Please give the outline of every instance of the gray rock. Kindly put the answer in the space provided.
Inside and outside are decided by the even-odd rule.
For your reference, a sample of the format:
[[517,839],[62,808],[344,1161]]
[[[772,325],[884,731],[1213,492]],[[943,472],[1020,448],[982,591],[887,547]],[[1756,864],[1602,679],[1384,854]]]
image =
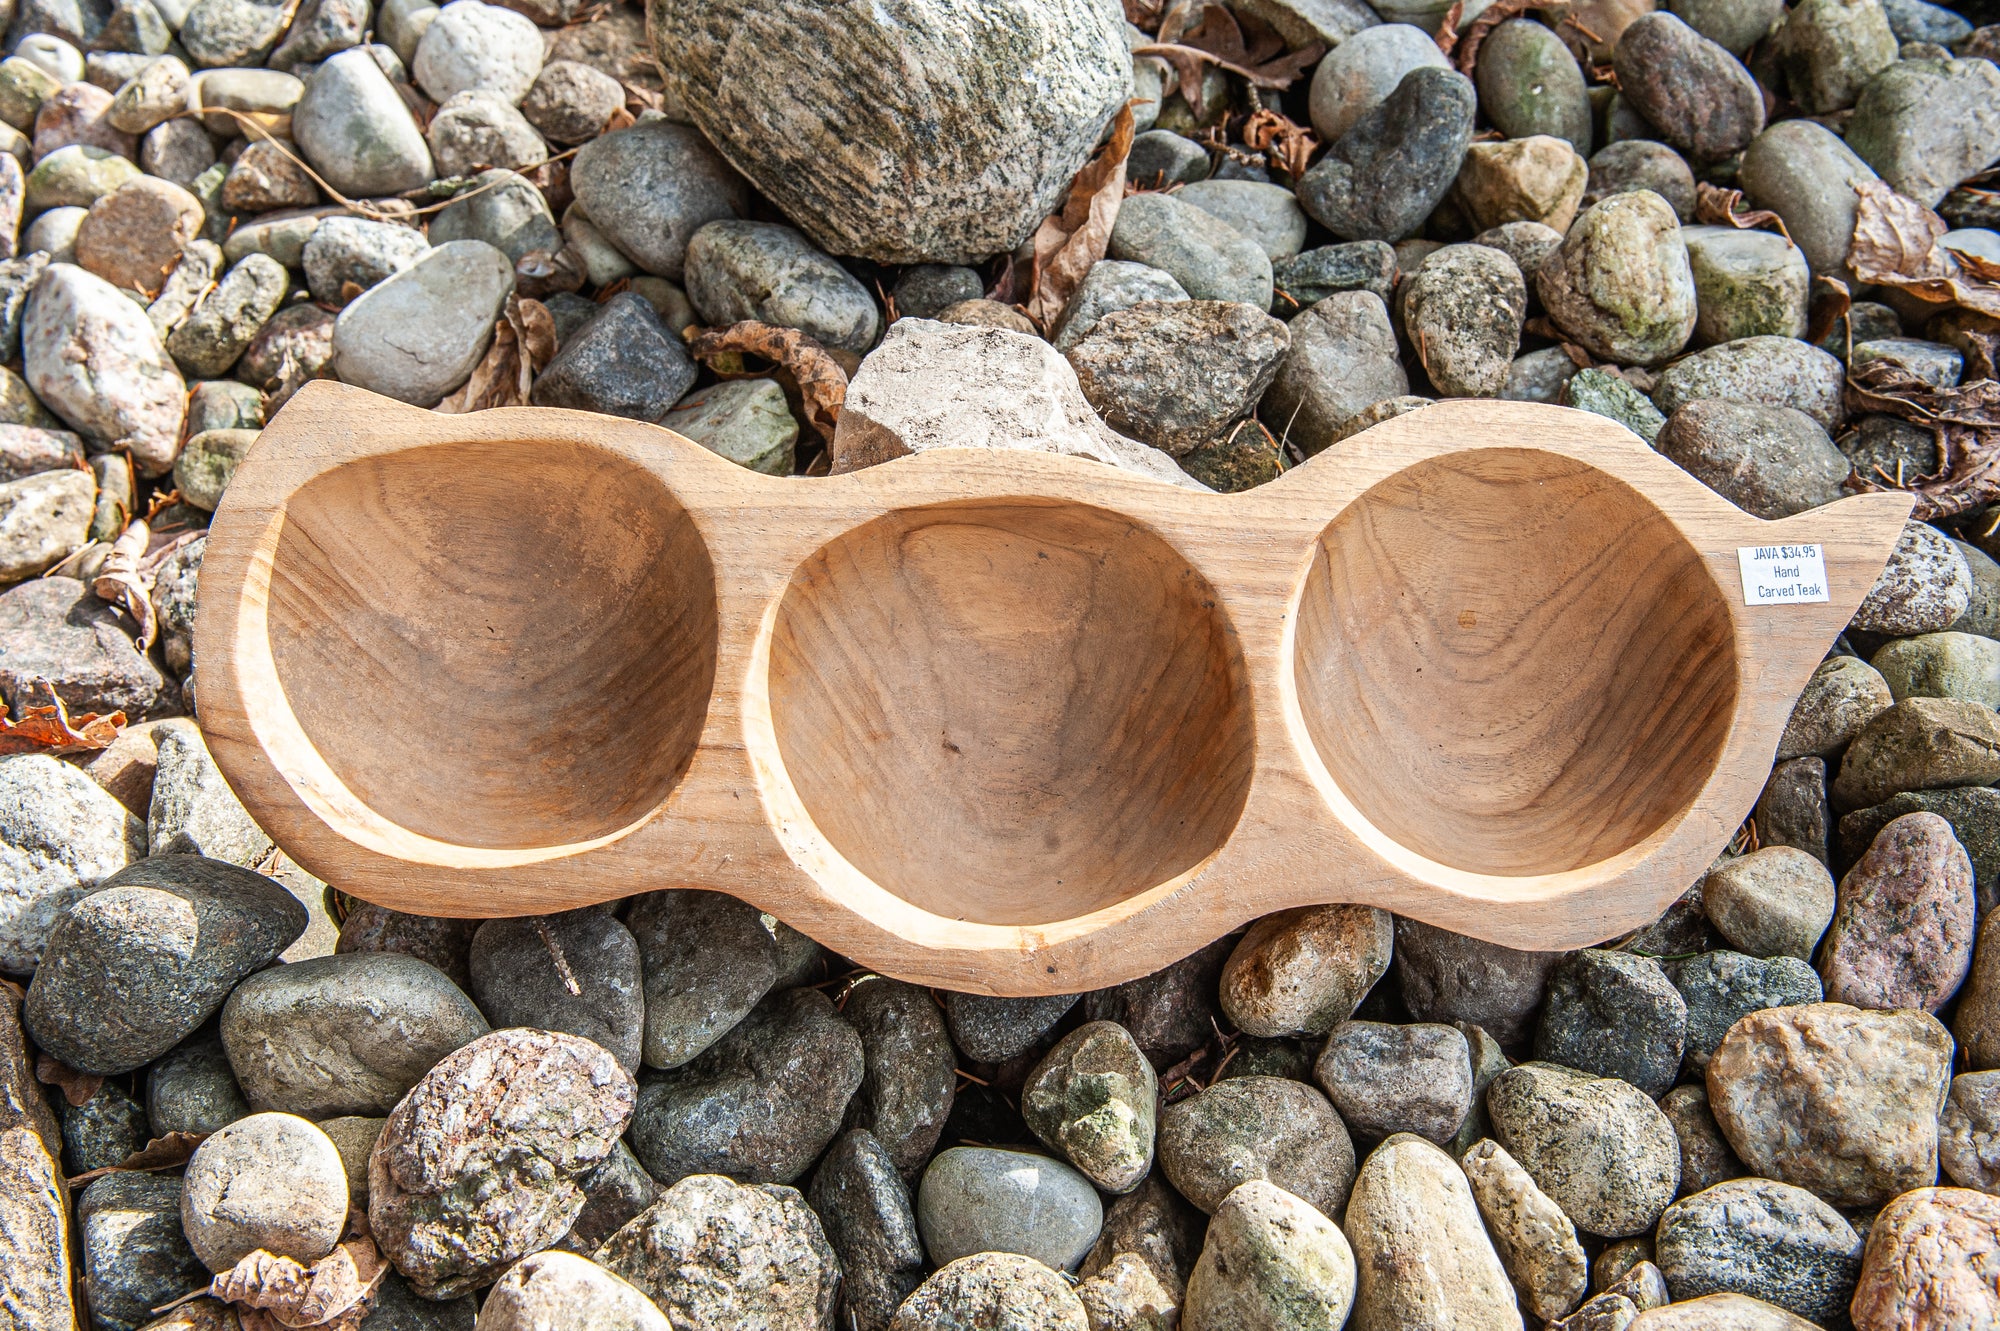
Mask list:
[[[495,919],[483,924],[473,938],[469,959],[472,994],[489,1020],[501,1027],[526,1027],[577,1035],[602,1045],[628,1074],[639,1067],[644,1009],[639,952],[631,934],[610,913],[593,907],[535,919]],[[552,941],[581,992],[573,995],[548,940]]]
[[466,190],[437,214],[430,224],[429,235],[434,246],[454,241],[483,240],[516,264],[533,251],[553,252],[561,248],[563,239],[544,195],[531,181],[511,171],[496,169],[475,176]]
[[1291,322],[1292,346],[1264,397],[1260,414],[1281,437],[1295,442],[1307,454],[1317,453],[1343,435],[1341,427],[1368,407],[1409,392],[1408,378],[1399,358],[1386,306],[1370,291],[1349,291],[1327,296]]
[[312,1123],[289,1114],[255,1114],[221,1128],[199,1146],[187,1163],[180,1202],[182,1226],[191,1247],[211,1271],[223,1272],[260,1249],[308,1266],[331,1253],[346,1228],[349,1194],[345,1169],[334,1143]]
[[566,145],[587,143],[597,138],[612,115],[624,106],[625,94],[617,79],[579,60],[550,60],[543,68],[521,104],[521,112],[535,129],[552,141]]
[[1506,254],[1483,245],[1450,245],[1430,255],[1403,289],[1405,333],[1418,348],[1418,356],[1437,392],[1446,397],[1494,397],[1501,392],[1518,345],[1527,304],[1527,291],[1520,270]]
[[1515,1293],[1485,1228],[1466,1177],[1451,1158],[1428,1141],[1406,1134],[1390,1138],[1364,1162],[1344,1219],[1358,1272],[1355,1331],[1393,1331],[1405,1327],[1432,1325],[1496,1331],[1521,1325]]
[[302,155],[336,190],[358,197],[394,194],[428,185],[435,171],[427,142],[394,86],[368,51],[356,49],[337,53],[319,64],[306,81],[305,91],[292,115],[292,129]]
[[1502,1072],[1489,1087],[1487,1105],[1497,1139],[1582,1231],[1611,1239],[1648,1231],[1675,1195],[1679,1179],[1679,1144],[1671,1124],[1647,1095],[1626,1082],[1537,1061]]
[[627,916],[627,925],[638,944],[644,969],[646,1012],[643,1059],[650,1068],[673,1068],[690,1061],[738,1024],[772,988],[776,979],[776,945],[756,909],[722,894],[691,890],[670,890],[642,896]]
[[1271,301],[1271,264],[1260,243],[1212,213],[1166,194],[1141,194],[1125,201],[1118,214],[1109,243],[1108,257],[1149,266],[1167,273],[1189,296],[1199,300],[1232,301],[1267,309]]
[[115,1083],[101,1085],[83,1105],[71,1105],[66,1098],[59,1099],[58,1110],[61,1123],[64,1162],[72,1175],[118,1166],[144,1146],[149,1139],[149,1126],[145,1107]]
[[1550,973],[1547,1005],[1534,1041],[1537,1059],[1601,1077],[1617,1077],[1655,1097],[1666,1092],[1678,1074],[1687,1035],[1688,1008],[1660,965],[1648,957],[1598,949],[1584,949],[1568,956]]
[[1953,543],[1927,523],[1908,522],[1880,577],[1851,620],[1853,628],[1898,635],[1933,632],[1948,628],[1970,607],[1973,589],[1971,569]]
[[185,412],[185,384],[142,309],[102,279],[69,264],[52,263],[43,271],[27,301],[21,332],[24,376],[38,398],[99,448],[129,448],[141,475],[162,476],[172,465]]
[[1221,179],[1198,181],[1176,192],[1177,199],[1216,216],[1259,245],[1274,265],[1299,253],[1307,235],[1307,220],[1293,193],[1279,185],[1250,180]]
[[1357,1272],[1354,1254],[1340,1228],[1304,1200],[1267,1181],[1252,1180],[1228,1195],[1211,1221],[1201,1257],[1189,1280],[1181,1322],[1192,1331],[1216,1331],[1240,1327],[1285,1327],[1308,1331],[1335,1331],[1344,1324],[1354,1304]]
[[1768,846],[1713,868],[1703,883],[1704,909],[1719,931],[1731,944],[1754,957],[1789,957],[1808,961],[1833,915],[1836,899],[1834,884],[1824,864],[1805,852],[1782,846]]
[[[1810,754],[1831,758],[1839,753],[1872,720],[1895,702],[1887,683],[1873,667],[1854,656],[1833,656],[1817,667],[1794,706],[1778,750],[1780,760]],[[1905,542],[1930,544],[1921,532],[1913,534],[1906,529]]]
[[1368,1136],[1384,1137],[1407,1132],[1441,1143],[1451,1141],[1472,1107],[1474,1080],[1466,1036],[1452,1026],[1430,1023],[1400,1025],[1348,1020],[1334,1027],[1315,1067],[1315,1077],[1349,1126]]
[[1298,195],[1306,212],[1342,239],[1399,240],[1413,233],[1451,188],[1471,138],[1477,98],[1471,82],[1454,71],[1424,66],[1406,75],[1387,99],[1355,121],[1298,183]]
[[1170,1106],[1161,1114],[1157,1147],[1162,1169],[1177,1190],[1203,1212],[1212,1214],[1231,1190],[1249,1179],[1264,1178],[1298,1195],[1327,1214],[1340,1214],[1353,1181],[1354,1153],[1347,1130],[1331,1104],[1319,1091],[1298,1081],[1268,1076],[1231,1077]]
[[1087,1177],[1059,1161],[1027,1152],[978,1147],[953,1147],[936,1156],[924,1173],[917,1195],[917,1221],[924,1247],[934,1264],[942,1265],[979,1252],[1006,1252],[1031,1257],[1056,1270],[1074,1270],[1095,1243],[1104,1220],[1101,1204]]
[[1275,375],[1292,342],[1286,326],[1253,305],[1209,300],[1143,302],[1105,315],[1066,352],[1086,399],[1112,428],[1177,457],[1225,439],[1251,412]]
[[1698,397],[1679,406],[1664,424],[1654,444],[1657,449],[1725,498],[1758,517],[1776,519],[1839,500],[1850,465],[1818,422],[1797,409]]
[[771,475],[790,475],[794,470],[799,424],[792,414],[781,385],[770,379],[724,381],[692,392],[659,419],[658,423],[749,469]]
[[239,984],[222,1010],[221,1035],[240,1086],[253,1109],[296,1113],[311,1119],[388,1113],[442,1057],[487,1033],[487,1023],[470,1000],[434,966],[399,953],[349,953],[297,962],[253,975]]
[[1737,181],[1753,206],[1778,212],[1793,242],[1802,250],[1816,275],[1853,278],[1846,263],[1854,232],[1858,200],[1854,185],[1877,178],[1876,173],[1832,132],[1811,120],[1799,119],[1775,123],[1758,136],[1744,153]]
[[1460,1162],[1495,1249],[1526,1309],[1545,1319],[1556,1319],[1574,1308],[1588,1287],[1588,1263],[1572,1223],[1511,1156],[1493,1140],[1481,1139]]
[[217,377],[228,371],[279,306],[288,290],[290,280],[284,267],[268,255],[252,253],[235,263],[212,291],[167,339],[167,349],[185,372],[198,377]]
[[250,1114],[218,1036],[207,1030],[187,1039],[156,1062],[146,1073],[146,1109],[153,1137],[179,1132],[206,1135]]
[[549,1246],[566,1233],[585,1202],[578,1180],[612,1151],[633,1112],[635,1085],[607,1051],[593,1041],[566,1034],[513,1028],[485,1035],[437,1063],[391,1113],[370,1160],[368,1224],[382,1251],[425,1298],[451,1298],[488,1284],[513,1261]]
[[1449,69],[1450,65],[1430,34],[1408,23],[1372,23],[1341,42],[1329,42],[1330,52],[1316,66],[1309,94],[1309,118],[1323,141],[1336,142],[1361,118],[1385,101],[1406,75],[1420,68]]
[[1664,197],[1684,224],[1694,218],[1696,194],[1694,178],[1684,158],[1664,144],[1644,139],[1632,139],[1610,143],[1590,157],[1587,187],[1581,206],[1588,208],[1617,193],[1647,190]]
[[488,169],[527,170],[546,162],[549,149],[535,129],[512,103],[494,92],[472,90],[456,94],[439,109],[425,132],[437,172],[444,177],[470,176]]
[[884,1331],[903,1302],[923,1281],[926,1261],[911,1196],[888,1149],[864,1128],[855,1128],[838,1138],[818,1167],[806,1198],[822,1223],[828,1243],[839,1260],[845,1307],[857,1331]]
[[749,187],[695,129],[665,121],[651,121],[606,134],[589,142],[572,162],[570,183],[594,227],[646,272],[681,280],[689,241],[706,223],[739,216],[749,211]]
[[1766,1179],[1735,1179],[1683,1199],[1662,1215],[1656,1246],[1660,1268],[1677,1300],[1686,1300],[1717,1293],[1737,1293],[1757,1298],[1823,1325],[1843,1325],[1861,1267],[1862,1241],[1841,1214],[1806,1190]]
[[93,1181],[77,1200],[78,1263],[81,1291],[87,1301],[94,1331],[132,1331],[153,1321],[153,1309],[204,1284],[209,1274],[183,1237],[180,1213],[181,1179],[167,1175],[117,1171]]
[[29,993],[24,1019],[40,1045],[71,1067],[103,1076],[130,1071],[166,1053],[216,1013],[240,979],[267,964],[304,931],[306,912],[286,891],[260,874],[196,856],[164,855],[128,867],[105,880],[57,921]]
[[100,882],[115,875],[144,854],[143,827],[118,801],[75,767],[43,754],[26,753],[0,758],[0,972],[21,975],[36,971],[51,930],[60,915]]
[[1802,251],[1781,236],[1768,232],[1717,226],[1698,226],[1684,229],[1697,298],[1696,342],[1712,345],[1761,334],[1801,339],[1807,331],[1811,271]]
[[1714,346],[1688,356],[1663,371],[1653,393],[1654,401],[1670,415],[1686,403],[1702,398],[1792,408],[1803,412],[1831,432],[1842,420],[1841,392],[1845,374],[1839,361],[1819,348],[1789,337],[1754,336]]
[[1846,809],[1875,805],[1906,791],[1989,784],[2000,777],[2000,721],[1989,707],[1954,699],[1909,698],[1894,705],[1869,722],[1851,743],[1831,790],[1836,806]]
[[864,1059],[860,1039],[818,990],[794,989],[771,996],[731,1031],[692,1060],[665,1073],[650,1074],[642,1085],[631,1133],[632,1147],[650,1174],[667,1185],[694,1174],[725,1173],[754,1182],[788,1183],[802,1175],[839,1132],[849,1101],[863,1079]]
[[1091,1327],[1085,1305],[1061,1276],[1033,1258],[1002,1252],[982,1252],[946,1264],[919,1287],[889,1325],[891,1331],[1069,1331],[1087,1331]]
[[415,82],[440,105],[468,89],[490,92],[516,105],[527,95],[544,64],[543,40],[532,19],[511,10],[473,0],[454,0],[425,28],[410,66]]
[[1394,249],[1384,241],[1366,240],[1316,248],[1274,264],[1274,311],[1287,318],[1336,292],[1366,290],[1386,303],[1392,295],[1399,272]]
[[1820,978],[1803,959],[1780,955],[1764,960],[1720,949],[1694,957],[1663,963],[1688,1007],[1686,1060],[1689,1069],[1702,1072],[1732,1025],[1746,1014],[1767,1008],[1819,1002],[1823,996]]
[[1021,1090],[1021,1113],[1030,1130],[1106,1192],[1131,1192],[1144,1178],[1152,1165],[1159,1086],[1152,1066],[1128,1032],[1111,1021],[1093,1021],[1068,1034],[1037,1064]]
[[1737,1021],[1711,1060],[1706,1074],[1711,1108],[1724,1135],[1751,1173],[1802,1187],[1838,1207],[1870,1207],[1936,1178],[1937,1116],[1949,1085],[1952,1042],[1943,1025],[1921,1011],[1870,1012],[1835,1003],[1765,1009]]
[[1564,386],[1563,404],[1617,421],[1647,442],[1654,444],[1667,419],[1645,395],[1619,374],[1607,369],[1593,367],[1577,371]]
[[336,306],[347,303],[345,288],[350,283],[365,291],[414,265],[431,248],[423,233],[413,228],[352,217],[328,217],[313,230],[302,251],[302,263],[314,300]]
[[666,1313],[676,1331],[719,1331],[755,1327],[834,1331],[833,1313],[842,1270],[817,1218],[796,1190],[778,1185],[741,1185],[715,1175],[696,1175],[670,1186],[655,1204],[608,1239],[595,1255],[598,1263],[645,1293]]
[[[928,2],[888,15],[832,18],[736,0],[665,0],[651,11],[650,29],[667,87],[708,139],[823,249],[886,262],[975,263],[1020,244],[1061,201],[1113,115],[1132,93],[1132,68],[1117,12],[1086,0],[1031,3],[1015,0],[975,13]],[[893,100],[874,95],[885,75],[902,89]],[[761,34],[754,45],[740,39],[747,23]]]
[[1939,1121],[1939,1158],[1944,1175],[1959,1186],[1992,1194],[2000,1184],[2000,1071],[1965,1072],[1953,1078]]
[[697,370],[682,341],[665,328],[650,304],[640,295],[627,291],[612,297],[586,325],[575,333],[537,377],[530,397],[534,405],[578,409],[648,421],[661,420],[695,380]]
[[1146,302],[1185,300],[1189,297],[1178,281],[1164,271],[1141,263],[1107,259],[1092,265],[1050,329],[1056,350],[1066,352],[1094,328],[1105,315]]
[[465,382],[490,343],[496,318],[513,284],[513,267],[506,255],[482,241],[455,241],[429,250],[417,263],[374,287],[344,308],[333,329],[334,364],[341,380],[417,405],[430,406]]
[[1617,193],[1580,215],[1561,247],[1537,273],[1537,292],[1555,323],[1594,355],[1624,363],[1658,363],[1681,349],[1694,329],[1697,311],[1693,276],[1676,217],[1667,201],[1647,191]]
[[1874,75],[1898,62],[1898,44],[1879,4],[1872,0],[1804,0],[1790,11],[1774,39],[1774,52],[1785,74],[1793,99],[1808,114],[1817,115],[1849,108]]
[[599,1331],[673,1331],[665,1315],[642,1292],[594,1262],[569,1252],[545,1251],[528,1256],[508,1270],[491,1289],[480,1312],[477,1331],[531,1331],[554,1326],[587,1326]]
[[873,299],[859,281],[789,227],[757,222],[722,220],[707,223],[688,241],[684,265],[689,299],[707,322],[725,324],[748,319],[799,329],[824,345],[861,354],[873,345],[882,326]]
[[1723,159],[1743,150],[1765,127],[1764,97],[1752,75],[1728,50],[1694,30],[1672,13],[1641,14],[1625,27],[1612,57],[1621,94],[1670,144],[1699,162]]
[[1566,953],[1517,951],[1400,916],[1395,921],[1395,967],[1406,1006],[1417,1021],[1468,1022],[1480,1026],[1503,1045],[1522,1043],[1529,1035],[1551,971]]
[[946,991],[939,994],[954,1044],[970,1059],[984,1063],[999,1063],[1032,1050],[1079,1000],[1081,995],[1051,995],[1023,998],[1002,998]]
[[1568,141],[1579,154],[1589,152],[1593,130],[1583,74],[1575,58],[1554,31],[1535,20],[1511,19],[1490,30],[1480,48],[1476,67],[1479,102],[1488,117],[1511,141],[1544,134]]

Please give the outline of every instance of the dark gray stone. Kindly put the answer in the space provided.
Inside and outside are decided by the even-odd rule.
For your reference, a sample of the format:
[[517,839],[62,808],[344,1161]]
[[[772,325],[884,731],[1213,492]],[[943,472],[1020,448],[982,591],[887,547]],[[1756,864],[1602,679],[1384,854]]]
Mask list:
[[537,377],[530,395],[534,405],[571,408],[653,422],[665,415],[693,383],[698,371],[682,340],[667,330],[646,298],[627,290],[603,303],[598,313],[563,344],[561,350]]
[[[545,917],[488,920],[475,934],[470,953],[471,993],[495,1027],[529,1027],[578,1035],[601,1044],[629,1074],[639,1067],[644,1013],[641,967],[637,944],[623,925],[604,908],[587,908]],[[582,993],[573,995],[548,941],[552,940]]]
[[29,991],[24,1020],[35,1041],[70,1067],[103,1075],[124,1073],[160,1057],[213,1017],[241,979],[269,963],[306,930],[306,909],[280,885],[247,869],[194,855],[163,855],[120,870],[58,920]]
[[1536,1035],[1535,1057],[1598,1076],[1619,1078],[1656,1097],[1672,1086],[1678,1074],[1687,1033],[1688,1007],[1658,963],[1646,957],[1600,949],[1584,949],[1569,956],[1550,973],[1547,1007]]
[[888,1150],[867,1129],[855,1128],[842,1135],[827,1152],[806,1195],[841,1266],[846,1311],[856,1331],[885,1331],[901,1303],[922,1283],[926,1262],[911,1196]]
[[773,995],[719,1041],[690,1062],[666,1072],[648,1075],[641,1087],[631,1130],[632,1146],[649,1173],[666,1186],[694,1174],[725,1174],[753,1183],[789,1183],[802,1175],[839,1131],[850,1100],[862,1081],[865,1062],[860,1038],[819,990],[795,989]]
[[1299,182],[1298,195],[1306,211],[1342,239],[1399,240],[1414,233],[1446,194],[1456,178],[1472,134],[1477,98],[1471,81],[1454,71],[1423,67],[1406,75],[1386,100],[1355,123]]

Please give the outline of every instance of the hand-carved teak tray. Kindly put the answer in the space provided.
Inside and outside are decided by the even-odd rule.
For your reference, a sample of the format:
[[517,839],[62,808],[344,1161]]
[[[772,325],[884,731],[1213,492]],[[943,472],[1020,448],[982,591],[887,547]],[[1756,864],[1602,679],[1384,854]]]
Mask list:
[[[1085,990],[1151,972],[1259,914],[1320,901],[1367,902],[1517,948],[1586,946],[1649,920],[1706,867],[1757,798],[1794,695],[1879,574],[1909,511],[1907,497],[1866,494],[1775,523],[1749,518],[1607,419],[1558,407],[1447,401],[1372,428],[1254,492],[1224,496],[1179,489],[1088,461],[1020,452],[949,450],[824,480],[762,477],[660,428],[582,413],[524,408],[445,416],[315,382],[280,413],[232,481],[207,543],[195,640],[200,714],[218,763],[253,815],[297,861],[343,890],[398,909],[466,917],[548,912],[671,886],[739,895],[859,962],[914,981],[1008,995]],[[1823,544],[1829,602],[1746,606],[1738,547]]]

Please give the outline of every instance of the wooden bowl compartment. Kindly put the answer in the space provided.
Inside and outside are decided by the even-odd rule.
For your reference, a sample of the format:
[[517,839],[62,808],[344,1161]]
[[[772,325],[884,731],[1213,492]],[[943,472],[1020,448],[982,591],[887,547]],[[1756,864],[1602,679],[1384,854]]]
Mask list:
[[1737,703],[1737,664],[1731,611],[1700,553],[1659,508],[1632,487],[1577,459],[1529,448],[1488,448],[1440,456],[1408,467],[1360,494],[1323,532],[1300,597],[1293,663],[1305,726],[1331,777],[1364,817],[1403,846],[1441,865],[1489,875],[1551,875],[1615,858],[1681,816],[1699,796],[1723,751]]
[[616,833],[660,805],[682,777],[699,743],[718,659],[716,597],[709,553],[681,506],[653,473],[616,453],[564,442],[441,443],[356,459],[314,477],[291,498],[270,560],[268,634],[277,680],[301,729],[340,781],[376,815],[411,832],[455,845],[496,849],[566,845]]
[[937,504],[893,512],[840,535],[799,565],[780,599],[771,642],[769,692],[774,731],[786,774],[821,834],[850,864],[891,894],[946,919],[1035,926],[1083,916],[1185,874],[1220,849],[1234,827],[1252,783],[1252,723],[1240,650],[1211,585],[1167,541],[1127,517],[1098,507],[1023,499]]

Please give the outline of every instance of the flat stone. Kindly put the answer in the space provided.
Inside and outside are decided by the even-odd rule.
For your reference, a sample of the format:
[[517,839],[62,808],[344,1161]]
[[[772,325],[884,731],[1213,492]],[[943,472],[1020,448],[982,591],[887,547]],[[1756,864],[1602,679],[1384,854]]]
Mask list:
[[1353,1181],[1354,1151],[1345,1126],[1328,1099],[1310,1085],[1278,1077],[1251,1076],[1226,1079],[1169,1106],[1161,1113],[1157,1148],[1162,1169],[1175,1188],[1199,1209],[1211,1215],[1233,1188],[1252,1179],[1267,1179],[1330,1215],[1341,1213]]
[[30,989],[24,1019],[40,1045],[70,1067],[104,1076],[128,1072],[163,1055],[215,1015],[239,980],[265,966],[305,930],[306,913],[290,894],[260,874],[196,856],[161,854],[109,876],[57,921]]
[[1514,1289],[1485,1229],[1467,1179],[1449,1155],[1421,1138],[1400,1134],[1385,1141],[1364,1163],[1346,1210],[1344,1230],[1352,1248],[1358,1275],[1354,1331],[1396,1331],[1411,1326],[1442,1325],[1489,1331],[1521,1325]]
[[260,972],[239,983],[222,1010],[221,1034],[242,1090],[253,1109],[295,1113],[314,1120],[346,1114],[386,1114],[444,1056],[487,1033],[487,1022],[468,998],[434,967],[404,954],[382,952],[337,954]]
[[1679,1144],[1671,1125],[1650,1098],[1628,1083],[1538,1061],[1502,1072],[1488,1089],[1487,1106],[1497,1139],[1580,1230],[1610,1239],[1649,1230],[1675,1195],[1679,1179]]
[[385,1254],[427,1298],[453,1298],[489,1283],[512,1262],[552,1244],[566,1232],[585,1202],[578,1180],[611,1151],[632,1115],[635,1091],[631,1077],[596,1042],[560,1033],[515,1029],[486,1034],[437,1062],[391,1113],[370,1161],[369,1226]]
[[1838,1206],[1867,1207],[1935,1178],[1938,1112],[1948,1088],[1952,1042],[1942,1025],[1921,1011],[1869,1012],[1834,1002],[1752,1012],[1734,1025],[1711,1060],[1706,1075],[1712,1112],[1733,1149],[1754,1173],[1799,1186]]

